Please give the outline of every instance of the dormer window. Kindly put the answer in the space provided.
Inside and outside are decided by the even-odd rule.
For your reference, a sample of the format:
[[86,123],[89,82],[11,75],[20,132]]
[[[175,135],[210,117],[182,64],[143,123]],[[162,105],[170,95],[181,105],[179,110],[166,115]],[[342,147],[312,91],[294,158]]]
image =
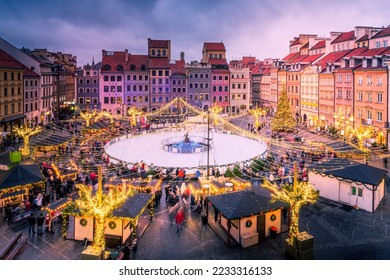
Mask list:
[[133,71],[136,70],[136,66],[133,64],[131,64],[130,69],[131,70]]
[[117,65],[116,70],[119,71],[123,71],[124,68],[123,65],[119,65],[121,64]]
[[107,71],[111,69],[111,66],[107,64],[106,64],[102,67],[104,68],[102,69]]

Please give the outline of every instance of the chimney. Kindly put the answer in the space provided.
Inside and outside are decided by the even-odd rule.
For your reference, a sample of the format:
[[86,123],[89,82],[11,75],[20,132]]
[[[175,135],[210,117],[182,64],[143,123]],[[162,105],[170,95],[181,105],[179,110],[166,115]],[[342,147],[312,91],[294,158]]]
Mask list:
[[184,52],[180,52],[180,60],[184,61],[185,57],[185,53]]
[[106,50],[103,49],[102,52],[102,58],[103,60],[106,56]]
[[128,60],[128,49],[125,49],[125,61],[127,64]]

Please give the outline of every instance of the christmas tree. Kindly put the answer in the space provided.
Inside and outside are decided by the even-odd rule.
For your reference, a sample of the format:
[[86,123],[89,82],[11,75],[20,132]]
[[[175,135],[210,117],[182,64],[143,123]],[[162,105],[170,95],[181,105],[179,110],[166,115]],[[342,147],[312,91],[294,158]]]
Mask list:
[[296,124],[288,99],[286,89],[284,85],[283,87],[277,105],[277,110],[275,116],[272,121],[271,124],[271,130],[274,131],[289,131],[293,130]]

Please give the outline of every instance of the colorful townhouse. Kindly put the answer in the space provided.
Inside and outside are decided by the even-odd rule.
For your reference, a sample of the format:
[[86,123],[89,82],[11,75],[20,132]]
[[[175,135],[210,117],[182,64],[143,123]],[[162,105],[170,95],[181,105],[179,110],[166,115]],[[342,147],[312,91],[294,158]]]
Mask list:
[[110,113],[114,116],[120,116],[124,117],[126,108],[124,102],[124,68],[127,58],[128,54],[127,50],[123,51],[110,51],[102,50],[102,65],[99,84],[99,91],[101,106],[102,111],[106,111]]
[[[135,107],[145,112],[148,112],[150,99],[149,100],[150,84],[150,75],[148,59],[148,55],[139,55],[129,54],[125,57],[124,80],[124,105],[125,115],[127,115],[127,112],[130,108]],[[129,51],[125,50],[127,53]]]
[[185,65],[187,80],[187,97],[186,99],[189,104],[198,108],[198,109],[206,111],[211,107],[211,66],[207,63],[200,63],[196,61],[192,61],[191,63]]
[[101,103],[99,97],[99,79],[100,75],[101,63],[95,64],[93,60],[91,66],[89,63],[79,68],[76,72],[76,102],[80,110],[101,110]]
[[150,103],[149,105],[152,112],[162,107],[171,101],[170,79],[171,73],[170,65],[171,51],[171,44],[170,40],[153,40],[148,37],[148,51],[149,65],[150,87]]
[[264,63],[260,69],[261,73],[260,86],[260,93],[261,107],[270,109],[272,101],[271,96],[271,68],[275,60],[271,59],[268,59],[264,60]]
[[[187,98],[187,80],[185,64],[184,52],[181,52],[180,56],[180,60],[175,60],[175,63],[171,63],[171,75],[170,79],[171,85],[170,84],[171,90],[171,96],[172,100],[176,98],[180,98],[186,100]],[[183,111],[184,113],[185,109],[183,108],[179,108],[179,111]],[[196,96],[197,98],[200,96]]]
[[1,131],[8,132],[12,131],[13,127],[22,125],[25,116],[23,113],[23,77],[25,66],[4,51],[0,49],[0,127]]
[[23,89],[24,95],[23,101],[24,107],[24,113],[26,117],[25,123],[30,127],[32,127],[39,124],[40,114],[39,107],[40,101],[39,92],[40,88],[39,85],[40,77],[37,73],[26,67],[23,74],[23,81],[24,85]]
[[388,138],[388,108],[389,100],[388,83],[389,72],[388,66],[383,64],[384,59],[388,56],[390,56],[390,47],[384,48],[369,49],[359,54],[354,56],[354,58],[362,60],[361,65],[354,70],[355,77],[354,82],[355,93],[354,120],[355,127],[357,128],[361,126],[373,126],[376,133],[376,145],[382,145],[387,144]]
[[237,114],[247,112],[250,106],[250,85],[249,68],[244,66],[240,63],[234,64],[236,65],[230,64],[229,68],[230,74],[230,105],[232,114]]

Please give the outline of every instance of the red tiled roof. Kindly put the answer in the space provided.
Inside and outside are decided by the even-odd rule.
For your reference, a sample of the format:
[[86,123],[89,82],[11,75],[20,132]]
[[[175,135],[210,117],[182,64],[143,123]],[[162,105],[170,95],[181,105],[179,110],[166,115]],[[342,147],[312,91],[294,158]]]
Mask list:
[[242,63],[246,65],[248,64],[255,63],[256,61],[256,57],[250,57],[252,56],[246,57],[244,56],[242,60]]
[[262,65],[260,64],[255,65],[250,71],[251,71],[251,74],[258,74],[260,73],[260,69]]
[[305,59],[308,55],[299,55],[299,56],[290,61],[287,62],[291,63],[296,63],[300,62]]
[[357,40],[355,41],[357,42],[361,42],[366,41],[370,38],[369,37],[368,35],[365,35],[363,36]]
[[264,69],[261,73],[264,75],[269,75],[270,73],[270,67],[268,67],[264,68]]
[[165,69],[169,69],[170,67],[170,63],[168,59],[164,57],[156,57],[158,58],[153,57],[149,59],[149,68],[152,69],[161,69],[161,68]]
[[308,48],[309,46],[309,42],[306,43],[306,44],[301,47],[301,49],[304,48]]
[[125,67],[125,70],[129,70],[132,65],[136,66],[135,67],[135,70],[141,70],[141,66],[144,65],[145,65],[146,68],[145,71],[148,67],[148,56],[146,55],[133,55],[129,54],[128,59],[128,61]]
[[384,52],[383,51],[382,55],[390,55],[390,48],[389,48]]
[[354,40],[355,35],[355,31],[353,29],[352,31],[346,32],[341,33],[338,37],[331,42],[331,44],[333,44],[343,42]]
[[370,57],[381,54],[386,51],[388,50],[387,46],[386,48],[379,48],[373,49],[369,49],[363,52],[358,55],[355,56],[364,57]]
[[[117,68],[118,65],[123,65],[121,66],[125,67],[125,58],[126,52],[124,51],[117,51],[111,52],[113,51],[107,51],[105,56],[102,60],[102,71],[118,71]],[[104,65],[108,65],[112,68],[110,70],[106,70]]]
[[209,60],[210,64],[215,64],[219,65],[223,64],[227,64],[227,63],[226,59],[210,58]]
[[0,49],[0,68],[17,69],[24,69],[25,67],[24,65],[11,56],[7,54],[7,53]]
[[325,48],[326,46],[325,40],[322,40],[320,41],[309,50],[311,50]]
[[321,69],[325,69],[327,63],[333,62],[337,62],[338,61],[343,57],[350,52],[350,50],[346,50],[344,51],[334,52],[330,53],[324,57],[314,65],[321,66]]
[[185,61],[183,60],[175,60],[175,63],[173,64],[171,64],[171,73],[174,74],[184,74],[186,73],[185,66]]
[[32,70],[26,67],[23,74],[24,77],[33,77],[38,78],[41,76],[39,75]]
[[367,50],[367,47],[363,47],[365,48],[356,48],[354,49],[344,56],[346,58],[350,58],[350,57],[359,55],[363,52]]
[[300,44],[300,42],[299,38],[294,38],[294,40],[290,45],[290,47],[293,46]]
[[290,54],[283,58],[282,61],[286,61],[287,62],[295,57],[299,55],[299,53],[290,53]]
[[301,62],[304,63],[311,63],[315,61],[323,55],[324,54],[313,54],[315,55],[310,55],[305,57]]
[[205,42],[204,45],[204,49],[205,47],[206,51],[226,51],[224,44],[221,42]]
[[384,29],[379,32],[370,38],[373,39],[379,38],[386,37],[390,36],[390,27],[388,27]]
[[160,40],[148,39],[148,47],[151,48],[168,48],[170,44],[170,40]]

